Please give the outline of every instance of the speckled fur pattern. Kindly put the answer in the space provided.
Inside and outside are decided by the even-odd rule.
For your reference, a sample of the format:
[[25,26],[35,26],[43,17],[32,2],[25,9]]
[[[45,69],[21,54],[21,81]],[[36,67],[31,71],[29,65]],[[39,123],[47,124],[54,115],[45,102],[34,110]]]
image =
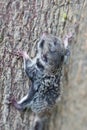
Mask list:
[[22,53],[22,54],[24,61],[24,68],[27,75],[31,81],[31,83],[29,86],[29,91],[27,95],[28,96],[26,96],[18,102],[13,103],[14,106],[18,109],[22,109],[22,110],[26,108],[31,108],[32,111],[37,114],[44,113],[50,110],[55,106],[58,99],[60,98],[62,90],[61,84],[62,72],[64,64],[64,59],[67,55],[67,53],[66,49],[61,41],[56,37],[52,35],[44,34],[43,34],[39,41],[37,45],[37,54],[35,58],[31,59],[28,57],[27,53]]
[[62,68],[60,68],[56,74],[57,75],[53,75],[41,74],[39,72],[38,76],[36,75],[37,76],[33,78],[36,78],[33,83],[34,87],[33,85],[35,91],[36,91],[33,97],[32,98],[32,99],[29,104],[30,104],[32,110],[37,113],[41,113],[40,112],[45,110],[48,109],[52,108],[55,104],[57,99],[60,97],[61,93],[61,89],[60,82],[62,74],[61,71]]

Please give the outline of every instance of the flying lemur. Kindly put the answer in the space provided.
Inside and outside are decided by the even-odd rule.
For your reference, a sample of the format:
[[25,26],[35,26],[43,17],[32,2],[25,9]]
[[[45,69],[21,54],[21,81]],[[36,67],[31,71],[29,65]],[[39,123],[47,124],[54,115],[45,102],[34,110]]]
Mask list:
[[32,60],[25,51],[18,51],[18,55],[23,57],[24,65],[24,69],[27,75],[31,81],[29,85],[29,90],[28,94],[19,101],[18,102],[14,99],[11,100],[11,104],[17,109],[19,110],[23,110],[26,108],[31,108],[31,109],[34,113],[39,114],[44,113],[51,110],[56,104],[61,95],[61,82],[62,72],[63,66],[66,61],[67,57],[68,59],[69,51],[67,46],[68,42],[68,36],[65,40],[64,43],[58,38],[57,37],[50,34],[43,33],[37,45],[37,53],[36,55]]

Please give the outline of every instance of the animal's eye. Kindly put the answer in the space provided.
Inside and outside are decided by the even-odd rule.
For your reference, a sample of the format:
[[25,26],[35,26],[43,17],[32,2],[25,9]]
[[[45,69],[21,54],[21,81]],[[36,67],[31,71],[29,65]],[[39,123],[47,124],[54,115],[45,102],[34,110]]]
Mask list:
[[46,63],[48,60],[47,55],[45,53],[43,56],[43,59]]
[[43,48],[44,42],[46,41],[42,40],[41,39],[40,47]]
[[57,44],[57,42],[55,40],[54,43],[55,47]]

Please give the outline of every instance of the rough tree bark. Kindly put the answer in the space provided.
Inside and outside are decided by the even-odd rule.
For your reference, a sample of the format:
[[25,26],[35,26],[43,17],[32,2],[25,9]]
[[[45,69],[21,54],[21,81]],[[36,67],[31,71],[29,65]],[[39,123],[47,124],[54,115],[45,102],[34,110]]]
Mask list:
[[18,60],[11,52],[21,48],[21,49],[25,50],[33,57],[36,52],[32,51],[35,46],[37,39],[41,34],[42,32],[47,31],[57,36],[62,37],[70,31],[74,33],[74,39],[70,45],[71,53],[70,64],[65,67],[64,90],[62,98],[52,115],[46,124],[45,130],[87,130],[87,100],[86,102],[87,94],[87,86],[86,82],[87,78],[87,51],[86,53],[87,47],[87,39],[86,41],[87,33],[87,0],[41,0],[43,1],[37,0],[0,0],[0,130],[31,130],[30,126],[33,122],[34,118],[33,114],[27,111],[22,113],[17,111],[11,106],[7,105],[8,99],[13,92],[17,100],[24,96],[27,92],[28,88],[28,80],[23,70],[22,64],[22,60]]

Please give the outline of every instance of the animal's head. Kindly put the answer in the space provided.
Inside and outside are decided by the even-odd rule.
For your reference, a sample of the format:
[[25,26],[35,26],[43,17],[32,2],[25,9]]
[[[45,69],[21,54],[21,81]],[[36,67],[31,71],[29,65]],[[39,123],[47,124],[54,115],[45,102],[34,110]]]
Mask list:
[[45,68],[51,69],[55,69],[55,70],[59,68],[60,68],[60,66],[64,63],[64,59],[66,55],[67,51],[65,47],[64,46],[64,45],[60,39],[55,36],[52,36],[54,35],[44,33],[41,38],[38,44],[38,51],[40,54],[40,55],[42,62],[45,66]]

